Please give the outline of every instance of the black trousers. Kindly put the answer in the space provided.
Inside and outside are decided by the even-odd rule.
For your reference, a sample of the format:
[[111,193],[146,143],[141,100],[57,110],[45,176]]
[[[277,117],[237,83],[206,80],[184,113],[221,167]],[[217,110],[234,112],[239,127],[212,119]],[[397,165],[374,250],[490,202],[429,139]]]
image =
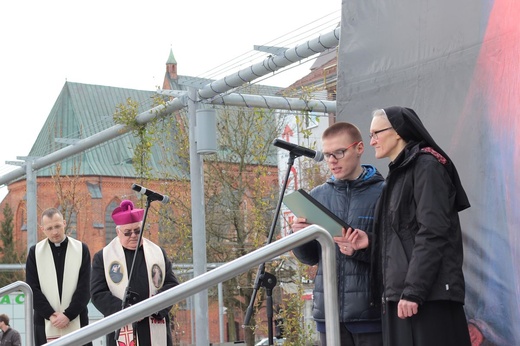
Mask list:
[[[340,346],[383,346],[382,333],[351,333],[346,327],[344,323],[340,323]],[[321,346],[327,346],[325,333],[320,333],[320,340]]]

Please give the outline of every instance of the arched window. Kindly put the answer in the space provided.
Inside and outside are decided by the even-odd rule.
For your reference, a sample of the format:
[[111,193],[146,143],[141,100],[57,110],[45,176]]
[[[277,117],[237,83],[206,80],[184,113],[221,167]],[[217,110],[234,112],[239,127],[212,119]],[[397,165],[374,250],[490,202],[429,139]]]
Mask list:
[[25,202],[21,202],[18,206],[16,211],[16,215],[14,221],[14,229],[18,229],[15,227],[19,227],[22,231],[27,231],[27,227],[26,208]]

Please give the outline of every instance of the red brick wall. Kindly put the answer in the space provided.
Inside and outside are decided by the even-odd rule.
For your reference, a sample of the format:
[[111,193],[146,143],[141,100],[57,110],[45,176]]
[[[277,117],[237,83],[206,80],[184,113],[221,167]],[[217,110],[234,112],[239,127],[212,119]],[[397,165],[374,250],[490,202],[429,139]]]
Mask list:
[[[118,205],[122,199],[131,199],[137,207],[145,208],[140,204],[137,193],[130,189],[135,180],[126,178],[98,177],[79,177],[76,185],[75,194],[80,206],[77,215],[77,238],[88,244],[90,251],[92,255],[106,245],[105,236],[105,228],[94,228],[94,223],[105,225],[105,215],[113,210],[107,210],[111,202],[115,201]],[[8,202],[14,214],[14,235],[19,251],[27,250],[27,232],[22,230],[22,226],[27,225],[27,214],[25,197],[26,193],[26,182],[22,180],[8,185],[9,192],[0,205],[1,211]],[[38,223],[39,225],[41,212],[47,208],[60,206],[59,200],[54,181],[49,177],[38,177],[37,182],[37,203]],[[150,233],[145,235],[153,241],[157,242],[158,234],[157,221],[153,213],[149,212],[146,223],[150,228]],[[87,187],[87,182],[100,184],[102,193],[102,199],[92,199]],[[160,183],[152,182],[147,187],[160,192]],[[63,183],[65,192],[71,190],[70,184]],[[38,241],[44,238],[43,234],[38,228]]]

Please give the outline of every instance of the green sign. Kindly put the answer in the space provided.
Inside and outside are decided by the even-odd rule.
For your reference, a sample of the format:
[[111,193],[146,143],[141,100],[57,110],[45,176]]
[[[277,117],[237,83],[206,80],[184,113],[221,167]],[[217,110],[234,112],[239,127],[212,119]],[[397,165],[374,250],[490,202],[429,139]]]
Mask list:
[[6,295],[0,298],[0,305],[4,305],[19,304],[19,305],[24,304],[25,298],[24,294],[22,292],[21,294],[13,295]]

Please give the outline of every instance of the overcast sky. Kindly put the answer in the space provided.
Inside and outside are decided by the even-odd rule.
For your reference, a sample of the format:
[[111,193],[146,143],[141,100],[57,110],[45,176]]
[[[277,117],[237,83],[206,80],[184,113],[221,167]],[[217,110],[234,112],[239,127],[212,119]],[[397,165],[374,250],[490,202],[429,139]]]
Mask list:
[[[329,33],[340,21],[341,0],[302,1],[298,0],[230,0],[226,1],[204,0],[177,1],[150,0],[146,1],[120,0],[98,1],[17,0],[0,2],[0,77],[2,121],[0,140],[0,176],[13,168],[4,164],[6,160],[13,161],[18,156],[26,156],[66,81],[147,90],[153,90],[162,85],[166,62],[171,47],[178,64],[178,74],[219,79],[264,59],[266,55],[252,51],[254,45],[271,45],[291,48],[321,34]],[[312,60],[302,66],[263,81],[263,84],[285,87],[308,73]]]

